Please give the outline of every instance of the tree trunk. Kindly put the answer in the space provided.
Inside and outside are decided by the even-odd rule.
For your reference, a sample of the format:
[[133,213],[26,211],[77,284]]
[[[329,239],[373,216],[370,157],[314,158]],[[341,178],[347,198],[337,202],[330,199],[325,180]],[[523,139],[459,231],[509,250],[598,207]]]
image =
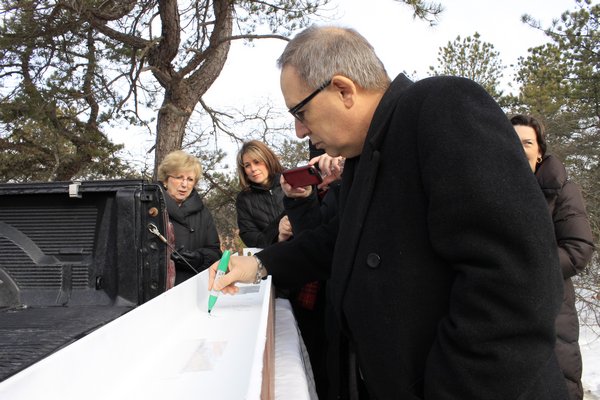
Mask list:
[[[158,166],[167,153],[181,148],[187,123],[196,105],[218,77],[226,61],[230,47],[230,39],[233,27],[233,4],[228,0],[214,0],[213,5],[216,21],[210,37],[210,44],[204,51],[200,52],[184,67],[175,72],[170,63],[166,65],[165,61],[169,46],[165,46],[165,42],[161,43],[149,61],[155,67],[154,74],[157,79],[165,89],[165,96],[157,118],[157,132],[155,154],[154,179],[156,179]],[[179,26],[172,21],[173,25]]]
[[154,180],[157,176],[157,169],[159,164],[166,155],[173,150],[180,149],[182,144],[186,126],[196,102],[190,99],[181,98],[185,88],[178,87],[166,91],[162,106],[158,113],[157,120],[157,130],[155,154]]

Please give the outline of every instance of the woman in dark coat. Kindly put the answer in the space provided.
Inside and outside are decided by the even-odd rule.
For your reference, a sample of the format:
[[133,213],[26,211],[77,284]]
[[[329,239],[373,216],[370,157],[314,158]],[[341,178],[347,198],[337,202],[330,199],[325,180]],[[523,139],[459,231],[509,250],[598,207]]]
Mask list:
[[580,349],[578,344],[579,332],[579,324],[575,301],[575,293],[571,277],[582,271],[591,259],[594,248],[592,234],[581,193],[577,186],[569,180],[564,166],[555,156],[546,154],[547,146],[542,125],[532,116],[516,115],[510,119],[521,140],[531,167],[546,198],[554,224],[561,268],[564,280],[564,293],[562,306],[555,325],[557,337],[555,352],[564,375],[571,400],[582,400],[583,390],[581,381],[582,371],[582,362]]
[[279,177],[283,169],[276,155],[264,143],[255,140],[244,143],[237,156],[237,171],[242,191],[237,195],[236,203],[237,219],[240,237],[247,247],[264,248],[279,241],[286,240],[291,236],[291,227],[287,218],[284,214],[283,199],[283,193],[280,186]]
[[219,236],[210,211],[205,207],[195,187],[201,177],[201,166],[197,158],[183,151],[179,150],[170,153],[163,159],[158,169],[158,179],[162,182],[167,193],[165,199],[169,216],[174,228],[176,248],[177,252],[172,255],[176,268],[176,285],[188,279],[197,273],[207,268],[221,257]]

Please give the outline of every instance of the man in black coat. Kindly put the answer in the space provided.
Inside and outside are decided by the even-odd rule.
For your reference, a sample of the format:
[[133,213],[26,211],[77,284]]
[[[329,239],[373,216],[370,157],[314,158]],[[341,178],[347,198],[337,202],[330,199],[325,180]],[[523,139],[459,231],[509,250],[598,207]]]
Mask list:
[[[235,281],[250,282],[270,274],[276,287],[329,278],[333,309],[356,357],[358,373],[343,371],[351,389],[340,396],[352,396],[353,388],[365,399],[565,399],[566,391],[554,353],[554,322],[561,300],[562,286],[552,225],[543,196],[529,169],[516,134],[502,110],[480,86],[463,78],[435,77],[414,83],[401,74],[391,84],[384,68],[367,41],[352,29],[332,27],[309,27],[289,42],[279,60],[282,94],[296,120],[296,135],[307,138],[332,156],[347,156],[339,197],[338,216],[328,224],[260,252],[256,257],[232,257],[228,272],[214,287],[228,293],[236,293]],[[210,268],[209,286],[213,282],[216,264]]]

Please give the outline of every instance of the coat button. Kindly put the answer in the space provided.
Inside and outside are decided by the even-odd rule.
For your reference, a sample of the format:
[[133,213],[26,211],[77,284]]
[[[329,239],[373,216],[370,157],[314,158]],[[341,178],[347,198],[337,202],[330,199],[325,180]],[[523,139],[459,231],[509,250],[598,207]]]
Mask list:
[[367,257],[367,265],[372,268],[377,268],[379,265],[381,261],[381,260],[378,254],[374,253],[370,253]]

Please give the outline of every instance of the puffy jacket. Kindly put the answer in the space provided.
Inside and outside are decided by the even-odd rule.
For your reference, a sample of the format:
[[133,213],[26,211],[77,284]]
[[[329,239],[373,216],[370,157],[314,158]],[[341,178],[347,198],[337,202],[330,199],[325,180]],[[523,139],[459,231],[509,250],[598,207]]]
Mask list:
[[[169,216],[174,228],[176,248],[198,272],[206,269],[221,257],[220,242],[217,230],[211,213],[204,205],[200,196],[194,188],[186,200],[179,206],[167,193],[165,197]],[[176,258],[176,284],[180,283],[194,275],[194,271],[183,261]]]
[[264,248],[272,244],[277,242],[279,223],[284,214],[283,199],[284,195],[279,182],[279,175],[276,175],[270,188],[266,188],[258,185],[252,185],[249,190],[245,190],[239,193],[236,200],[237,220],[239,230],[239,234],[242,240],[247,247],[251,247]]
[[594,251],[593,238],[584,203],[580,190],[574,183],[568,180],[567,173],[562,163],[555,157],[547,154],[537,169],[535,175],[546,198],[554,225],[559,254],[560,265],[564,280],[564,289],[563,302],[555,325],[557,337],[555,348],[559,363],[564,375],[571,400],[583,399],[583,390],[581,382],[582,370],[582,362],[580,349],[578,344],[579,332],[579,325],[577,313],[575,306],[575,293],[571,277],[584,270]]

